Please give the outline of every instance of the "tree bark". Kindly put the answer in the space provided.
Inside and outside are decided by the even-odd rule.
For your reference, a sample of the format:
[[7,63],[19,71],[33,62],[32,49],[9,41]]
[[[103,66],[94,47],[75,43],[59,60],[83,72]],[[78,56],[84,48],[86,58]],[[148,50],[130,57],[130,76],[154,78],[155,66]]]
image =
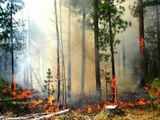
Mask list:
[[60,46],[59,30],[58,23],[58,19],[57,6],[57,0],[54,0],[55,14],[56,27],[57,39],[57,80],[58,84],[57,97],[57,101],[60,102],[60,88],[61,90],[60,83],[61,85],[60,78],[60,53],[59,55],[60,50],[59,46]]
[[140,50],[142,63],[141,64],[141,86],[144,86],[145,82],[145,73],[147,72],[144,72],[148,70],[146,70],[147,68],[146,62],[147,63],[145,60],[145,54],[144,47],[145,49],[144,40],[144,7],[143,0],[139,0],[139,38]]
[[[109,29],[110,41],[110,45],[111,57],[112,71],[112,84],[111,82],[112,86],[111,84],[112,90],[112,99],[115,104],[117,101],[117,90],[116,79],[115,64],[114,52],[114,48],[113,44],[114,42],[112,30],[112,19],[111,12],[109,9],[108,13],[109,21]],[[112,0],[109,0],[109,5],[111,8],[112,2]]]
[[85,40],[86,42],[85,37],[85,25],[86,15],[85,11],[86,12],[84,7],[82,14],[82,56],[81,71],[81,95],[82,99],[84,95],[84,90],[85,76],[85,63],[86,61],[85,62],[86,57],[86,53]]
[[[156,15],[157,19],[156,17],[157,30],[157,34],[158,48],[158,65],[160,69],[160,27],[159,29],[160,25],[159,13],[159,9],[158,0],[156,0],[157,5],[156,6]],[[158,70],[158,76],[160,79],[160,70]]]
[[98,0],[94,0],[94,38],[95,52],[95,67],[96,81],[96,91],[98,95],[98,98],[101,99],[101,83],[100,68],[100,62],[99,57],[100,59],[99,50],[99,44],[98,46],[99,37],[98,39],[99,33],[99,28],[98,24],[99,22],[98,17],[98,13],[99,9],[98,11],[99,7],[98,9],[99,5],[99,1]]
[[12,95],[14,98],[16,90],[15,76],[14,62],[14,47],[13,34],[13,6],[14,8],[13,4],[13,0],[11,0],[11,9],[10,7],[11,11],[10,9],[11,19],[11,24],[10,31],[11,29],[10,33],[11,31],[11,37],[10,35],[11,41],[11,64],[12,68],[11,69],[13,70],[11,70],[12,84],[11,82],[12,86],[11,84],[12,91]]
[[61,56],[62,58],[61,63],[62,61],[61,70],[61,75],[62,79],[61,77],[62,81],[63,94],[62,99],[63,97],[63,103],[62,101],[63,105],[66,105],[66,80],[65,76],[66,78],[65,73],[65,65],[64,50],[63,41],[63,37],[62,33],[63,35],[62,21],[62,0],[59,0],[59,5],[60,13],[59,17],[60,21],[60,35],[61,49]]
[[70,102],[71,94],[71,84],[72,86],[71,78],[72,74],[71,73],[71,7],[69,4],[69,8],[68,21],[68,74],[67,72],[68,76],[68,99]]

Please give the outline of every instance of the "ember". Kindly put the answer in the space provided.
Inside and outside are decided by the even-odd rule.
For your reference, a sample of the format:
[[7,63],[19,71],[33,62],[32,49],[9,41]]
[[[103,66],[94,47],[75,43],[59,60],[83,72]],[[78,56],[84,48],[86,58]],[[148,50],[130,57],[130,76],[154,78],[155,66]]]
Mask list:
[[141,98],[137,100],[136,103],[138,105],[146,105],[147,104],[147,100],[143,98]]
[[117,101],[117,84],[116,77],[114,75],[111,82],[112,94],[112,100],[115,104]]
[[21,91],[19,91],[16,93],[14,98],[17,99],[27,99],[32,97],[32,91],[31,91],[27,89]]
[[139,41],[140,51],[141,55],[145,54],[144,53],[144,49],[145,45],[144,41],[144,37],[140,37]]

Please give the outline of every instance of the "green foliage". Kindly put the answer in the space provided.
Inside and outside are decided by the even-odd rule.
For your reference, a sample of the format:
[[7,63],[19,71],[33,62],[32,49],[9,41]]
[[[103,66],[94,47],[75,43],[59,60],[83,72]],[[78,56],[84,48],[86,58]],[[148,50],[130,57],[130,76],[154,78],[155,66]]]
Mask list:
[[95,116],[95,120],[108,120],[109,118],[107,113],[103,111],[101,112]]
[[[11,0],[1,0],[0,3],[0,48],[1,48],[8,52],[11,51],[12,46],[11,43],[11,32],[13,35],[13,40],[14,50],[20,50],[23,46],[23,42],[22,40],[24,36],[22,28],[25,25],[21,23],[15,18],[16,13],[17,13],[23,8],[23,4],[22,0],[12,0],[13,4],[12,3],[13,7],[11,7]],[[12,30],[11,28],[12,26]]]
[[[110,53],[108,48],[110,47],[109,26],[109,12],[111,13],[111,17],[112,27],[113,34],[112,35],[114,48],[115,47],[120,43],[120,41],[119,39],[115,39],[116,35],[126,30],[128,23],[127,21],[123,19],[123,15],[125,11],[125,7],[121,4],[126,1],[124,0],[112,0],[110,1],[115,1],[110,4],[109,4],[108,0],[99,0],[99,3],[97,11],[98,13],[99,23],[99,38],[98,45],[100,49],[100,57],[102,61],[107,61],[110,56]],[[72,0],[69,2],[69,6],[70,4],[72,8],[72,12],[81,14],[81,13],[85,12],[86,16],[86,19],[85,24],[87,27],[87,29],[93,30],[94,28],[94,8],[95,10],[93,3],[94,5],[94,0]]]
[[[2,90],[2,88],[5,83],[5,82],[0,76],[0,91],[3,91]],[[0,92],[0,96],[1,96],[1,92]]]
[[150,85],[150,89],[148,91],[150,98],[154,99],[155,98],[159,97],[160,91],[160,80],[156,78],[157,79],[154,79]]
[[53,78],[50,67],[47,72],[47,80],[45,80],[44,89],[43,87],[43,92],[48,93],[48,96],[53,95],[55,93],[55,89],[53,83],[52,85],[53,81],[53,79],[52,81]]
[[[4,88],[4,86],[7,86],[8,84],[0,75],[0,91],[2,91]],[[0,99],[5,100],[11,99],[11,98],[8,94],[8,96],[5,95],[1,92],[0,93]],[[10,89],[9,86],[8,87],[8,89]]]
[[127,21],[123,19],[123,15],[125,11],[125,7],[123,6],[122,5],[123,2],[125,2],[125,0],[120,0],[108,3],[110,2],[102,0],[101,0],[99,4],[99,36],[99,45],[98,43],[100,50],[101,56],[100,56],[102,61],[107,61],[110,56],[110,53],[108,48],[110,47],[110,41],[109,24],[109,13],[111,14],[112,34],[114,49],[120,42],[120,40],[115,38],[117,34],[118,34],[125,31],[128,25],[128,23]]
[[152,86],[158,89],[160,89],[160,80],[156,78],[157,79],[153,80],[153,82],[151,84]]

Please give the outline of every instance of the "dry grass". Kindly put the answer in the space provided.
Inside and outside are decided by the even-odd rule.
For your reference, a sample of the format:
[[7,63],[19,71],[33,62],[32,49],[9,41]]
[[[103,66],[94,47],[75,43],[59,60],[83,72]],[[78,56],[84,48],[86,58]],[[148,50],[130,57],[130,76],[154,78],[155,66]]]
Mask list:
[[96,114],[97,113],[93,114],[82,114],[74,112],[73,111],[65,115],[60,116],[56,116],[58,117],[54,118],[54,120],[160,120],[160,110],[150,110],[142,109],[144,110],[140,109],[126,109],[124,110],[125,114],[126,115],[109,115],[109,113],[102,111],[101,112]]

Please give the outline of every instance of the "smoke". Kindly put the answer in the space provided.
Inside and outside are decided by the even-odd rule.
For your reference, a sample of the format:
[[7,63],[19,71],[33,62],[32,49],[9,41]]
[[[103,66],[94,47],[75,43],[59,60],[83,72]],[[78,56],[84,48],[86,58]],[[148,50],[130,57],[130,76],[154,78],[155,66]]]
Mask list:
[[[46,73],[48,68],[51,68],[54,81],[56,78],[56,43],[57,39],[56,37],[55,22],[53,5],[54,1],[52,0],[24,0],[26,5],[25,12],[25,17],[27,21],[27,29],[29,30],[27,33],[27,48],[23,52],[25,53],[18,58],[17,76],[16,81],[24,87],[30,88],[32,86],[34,89],[41,90],[44,84],[44,80],[46,80]],[[136,90],[139,82],[139,73],[137,70],[135,73],[135,69],[138,69],[139,61],[138,33],[138,26],[137,19],[132,17],[128,8],[130,2],[127,1],[123,4],[126,6],[125,19],[132,22],[132,26],[127,29],[127,31],[117,36],[122,40],[120,44],[117,49],[119,51],[116,55],[116,69],[118,84],[118,92],[131,92]],[[82,45],[81,36],[82,27],[81,24],[81,16],[74,12],[72,12],[71,21],[71,46],[72,76],[72,101],[80,100],[80,70],[82,53],[81,52],[81,43]],[[94,35],[92,30],[86,29],[86,68],[85,85],[84,89],[86,96],[91,98],[96,96],[96,82],[95,78],[94,51]],[[68,9],[66,6],[62,6],[62,21],[61,19],[62,27],[62,35],[64,47],[64,51],[65,63],[66,66],[68,58],[67,48],[68,32]],[[74,10],[80,13],[85,9],[86,12],[91,12],[90,5],[93,3],[88,0],[72,0],[71,4]],[[103,92],[105,92],[105,87],[103,83]],[[110,69],[109,65],[106,69]],[[62,2],[66,3],[66,0]]]
[[132,25],[128,27],[126,31],[123,33],[117,36],[121,41],[120,45],[118,46],[117,51],[119,51],[117,55],[116,53],[116,66],[118,78],[118,84],[119,92],[134,92],[137,90],[140,80],[140,60],[139,45],[138,41],[139,37],[138,20],[131,15],[131,12],[129,8],[131,6],[134,4],[134,1],[126,1],[124,4],[125,7],[126,5],[126,10],[124,14],[124,19],[125,19],[133,24]]

